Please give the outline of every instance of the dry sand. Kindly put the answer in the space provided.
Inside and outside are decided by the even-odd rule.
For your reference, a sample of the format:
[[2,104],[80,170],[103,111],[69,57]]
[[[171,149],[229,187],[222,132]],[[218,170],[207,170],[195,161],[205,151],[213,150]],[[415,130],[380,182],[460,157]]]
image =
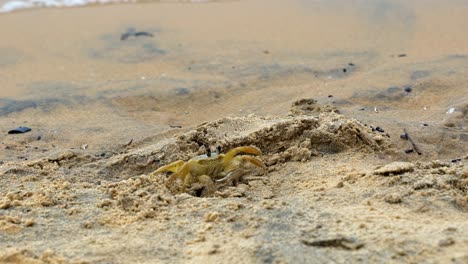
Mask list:
[[[52,10],[34,10],[0,15],[0,30],[7,42],[0,42],[0,128],[0,263],[270,263],[359,262],[468,263],[468,72],[467,3],[456,1],[445,3],[386,1],[350,3],[337,1],[230,1],[199,4],[156,3]],[[159,167],[180,159],[186,160],[203,153],[205,144],[226,151],[239,146],[257,146],[263,153],[261,158],[268,168],[267,176],[251,167],[237,183],[218,184],[213,197],[200,197],[166,188],[167,175],[148,176]],[[154,34],[121,40],[121,35],[133,29]],[[32,127],[31,133],[8,135],[7,131],[18,126]],[[401,137],[405,129],[416,147]]]

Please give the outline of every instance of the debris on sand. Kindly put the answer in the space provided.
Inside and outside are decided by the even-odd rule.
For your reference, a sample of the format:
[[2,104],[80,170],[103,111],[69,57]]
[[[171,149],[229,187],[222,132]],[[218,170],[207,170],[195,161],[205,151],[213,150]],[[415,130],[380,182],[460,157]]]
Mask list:
[[25,133],[31,131],[31,128],[23,126],[19,126],[18,128],[13,129],[9,131],[8,130],[8,134],[20,134]]
[[135,30],[130,30],[125,33],[122,34],[120,40],[122,41],[126,40],[131,37],[138,37],[142,36],[149,37],[153,37],[155,36],[151,33],[143,31],[136,32]]
[[422,153],[421,151],[414,141],[410,136],[407,130],[405,128],[404,130],[404,134],[400,135],[400,138],[406,140],[407,140],[411,143],[412,149],[410,150],[405,150],[406,154],[411,153],[414,151],[419,155],[422,155]]
[[304,245],[308,246],[319,247],[330,247],[342,249],[347,250],[356,250],[360,249],[364,247],[364,243],[358,241],[357,239],[344,237],[336,237],[338,238],[334,238],[318,240],[311,241],[303,239],[301,241]]
[[374,174],[386,176],[392,176],[402,174],[404,173],[413,171],[415,166],[413,163],[407,162],[395,162],[379,167],[374,170]]

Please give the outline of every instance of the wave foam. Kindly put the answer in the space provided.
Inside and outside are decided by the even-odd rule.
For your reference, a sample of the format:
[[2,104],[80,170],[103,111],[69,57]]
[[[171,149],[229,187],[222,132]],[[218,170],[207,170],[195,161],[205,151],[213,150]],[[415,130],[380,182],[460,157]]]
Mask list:
[[[0,3],[5,2],[1,7],[0,5],[0,13],[4,13],[11,12],[16,10],[25,9],[45,7],[72,7],[89,5],[98,4],[121,3],[134,3],[140,0],[17,0],[7,1],[7,2],[0,0]],[[155,2],[162,2],[197,3],[201,3],[223,1],[221,0],[155,0]],[[148,3],[148,0],[144,1]]]

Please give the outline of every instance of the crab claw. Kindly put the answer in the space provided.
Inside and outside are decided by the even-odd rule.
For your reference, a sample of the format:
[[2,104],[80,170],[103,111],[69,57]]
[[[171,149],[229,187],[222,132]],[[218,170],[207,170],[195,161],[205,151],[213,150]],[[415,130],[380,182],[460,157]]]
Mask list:
[[240,156],[237,156],[233,159],[236,160],[233,164],[237,164],[232,167],[228,168],[228,169],[229,173],[224,177],[220,179],[214,180],[217,182],[228,182],[228,181],[232,182],[237,180],[242,177],[245,173],[246,172],[242,169],[238,169],[239,162],[245,161],[249,162],[258,167],[262,169],[266,176],[267,172],[266,166],[261,160],[256,157],[244,155]]
[[224,166],[227,167],[228,165],[235,156],[240,153],[246,153],[255,155],[259,155],[263,154],[261,152],[258,148],[250,146],[244,146],[242,147],[238,147],[231,150],[226,153],[223,160]]
[[262,168],[264,172],[264,174],[267,174],[267,170],[266,166],[261,160],[256,157],[250,156],[242,156],[241,159],[244,160],[245,160],[253,164],[258,167]]

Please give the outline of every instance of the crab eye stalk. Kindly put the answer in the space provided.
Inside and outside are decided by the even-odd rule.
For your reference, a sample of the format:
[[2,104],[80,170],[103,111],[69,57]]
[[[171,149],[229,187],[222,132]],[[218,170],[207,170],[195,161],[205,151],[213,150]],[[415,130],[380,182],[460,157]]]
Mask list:
[[205,145],[205,149],[207,157],[211,157],[211,150],[209,146]]

